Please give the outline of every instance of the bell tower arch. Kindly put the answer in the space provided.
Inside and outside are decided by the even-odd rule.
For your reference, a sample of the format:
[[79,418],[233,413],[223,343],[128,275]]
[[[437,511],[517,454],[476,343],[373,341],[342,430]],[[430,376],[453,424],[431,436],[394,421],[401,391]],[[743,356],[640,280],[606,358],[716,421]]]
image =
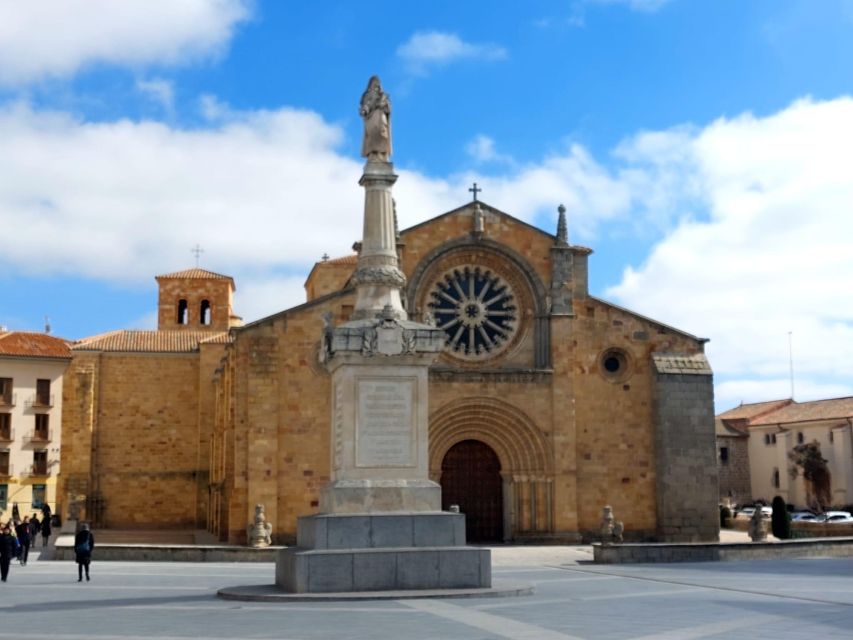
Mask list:
[[159,287],[158,312],[158,330],[201,330],[226,331],[232,327],[241,325],[241,318],[233,313],[233,294],[236,288],[232,277],[197,268],[156,276]]

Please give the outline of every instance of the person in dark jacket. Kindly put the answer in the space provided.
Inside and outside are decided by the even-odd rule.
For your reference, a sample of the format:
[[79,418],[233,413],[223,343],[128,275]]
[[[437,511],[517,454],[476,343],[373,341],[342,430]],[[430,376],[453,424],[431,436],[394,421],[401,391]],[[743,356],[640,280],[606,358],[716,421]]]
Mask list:
[[90,565],[92,553],[94,546],[94,537],[89,529],[89,525],[84,523],[80,531],[75,535],[75,555],[78,566],[78,582],[82,581],[84,570],[85,569],[86,580],[90,581]]
[[31,546],[35,548],[39,532],[41,528],[41,524],[35,512],[30,518],[30,524]]
[[20,564],[24,567],[27,563],[29,550],[31,542],[31,525],[28,516],[25,516],[23,521],[15,527],[18,541],[21,546]]
[[0,530],[0,577],[3,583],[7,581],[11,560],[15,555],[16,544],[11,532],[11,526],[7,522]]
[[43,542],[42,547],[43,549],[49,545],[50,537],[52,532],[51,527],[51,518],[45,518],[41,524],[41,533]]

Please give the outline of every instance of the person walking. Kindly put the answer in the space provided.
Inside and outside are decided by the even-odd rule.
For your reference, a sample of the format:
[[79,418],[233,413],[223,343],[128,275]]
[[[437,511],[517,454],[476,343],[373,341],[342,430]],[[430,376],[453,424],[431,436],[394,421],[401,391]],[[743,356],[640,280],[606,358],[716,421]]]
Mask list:
[[9,572],[11,561],[15,554],[16,543],[11,531],[11,525],[7,522],[0,530],[0,578],[6,583]]
[[49,546],[50,537],[52,532],[50,518],[44,518],[41,524],[41,532],[43,543],[41,548],[45,548]]
[[94,546],[94,537],[89,528],[88,524],[84,523],[75,537],[75,551],[76,561],[78,565],[78,582],[82,581],[85,568],[86,581],[90,581],[90,565],[92,553]]
[[18,541],[21,546],[20,562],[21,566],[25,566],[27,563],[29,550],[31,542],[31,525],[29,521],[29,516],[25,516],[23,521],[15,527]]
[[30,519],[30,530],[31,544],[32,548],[35,548],[40,530],[41,528],[41,524],[37,517],[37,513],[33,513]]

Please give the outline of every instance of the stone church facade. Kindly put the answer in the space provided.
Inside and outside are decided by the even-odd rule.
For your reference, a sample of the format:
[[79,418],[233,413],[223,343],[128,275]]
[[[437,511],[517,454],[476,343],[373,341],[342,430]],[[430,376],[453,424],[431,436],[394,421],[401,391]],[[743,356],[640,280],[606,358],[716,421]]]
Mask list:
[[[476,541],[571,541],[595,535],[604,504],[611,504],[629,539],[715,540],[718,530],[712,374],[703,352],[704,340],[596,298],[588,292],[589,249],[569,243],[563,210],[556,235],[547,233],[482,202],[472,202],[399,233],[398,251],[407,282],[404,292],[409,317],[445,329],[448,347],[429,373],[429,462],[431,478],[442,485],[444,509],[456,504],[467,517],[469,537]],[[77,343],[65,382],[63,438],[63,507],[108,526],[205,528],[224,541],[242,544],[256,504],[263,503],[277,543],[294,542],[297,516],[318,512],[321,488],[330,480],[331,383],[319,357],[326,330],[349,319],[355,300],[355,255],[317,263],[306,280],[307,303],[241,326],[231,310],[232,279],[198,269],[160,277],[159,330],[147,332],[118,331]]]
[[[557,235],[548,234],[482,202],[474,202],[399,233],[398,251],[407,282],[405,294],[409,317],[446,329],[447,348],[429,375],[429,462],[431,478],[442,485],[444,509],[456,503],[468,517],[469,537],[485,541],[577,540],[597,530],[603,505],[611,504],[629,536],[636,539],[708,540],[717,538],[717,478],[715,454],[712,375],[702,350],[705,341],[589,295],[587,283],[589,249],[568,243],[563,210]],[[331,380],[318,361],[325,325],[348,321],[355,301],[351,281],[356,255],[317,263],[306,281],[307,303],[235,329],[216,377],[216,406],[212,431],[208,528],[224,540],[239,542],[254,504],[263,503],[281,542],[293,541],[298,516],[318,511],[321,487],[330,479]]]

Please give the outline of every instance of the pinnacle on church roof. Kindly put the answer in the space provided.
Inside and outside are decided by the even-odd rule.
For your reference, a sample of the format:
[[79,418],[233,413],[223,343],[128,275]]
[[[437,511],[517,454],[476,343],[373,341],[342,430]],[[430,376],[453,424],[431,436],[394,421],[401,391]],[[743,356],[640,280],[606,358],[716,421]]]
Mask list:
[[566,208],[562,203],[558,207],[558,219],[556,239],[556,244],[559,246],[568,246],[568,235],[566,217]]

